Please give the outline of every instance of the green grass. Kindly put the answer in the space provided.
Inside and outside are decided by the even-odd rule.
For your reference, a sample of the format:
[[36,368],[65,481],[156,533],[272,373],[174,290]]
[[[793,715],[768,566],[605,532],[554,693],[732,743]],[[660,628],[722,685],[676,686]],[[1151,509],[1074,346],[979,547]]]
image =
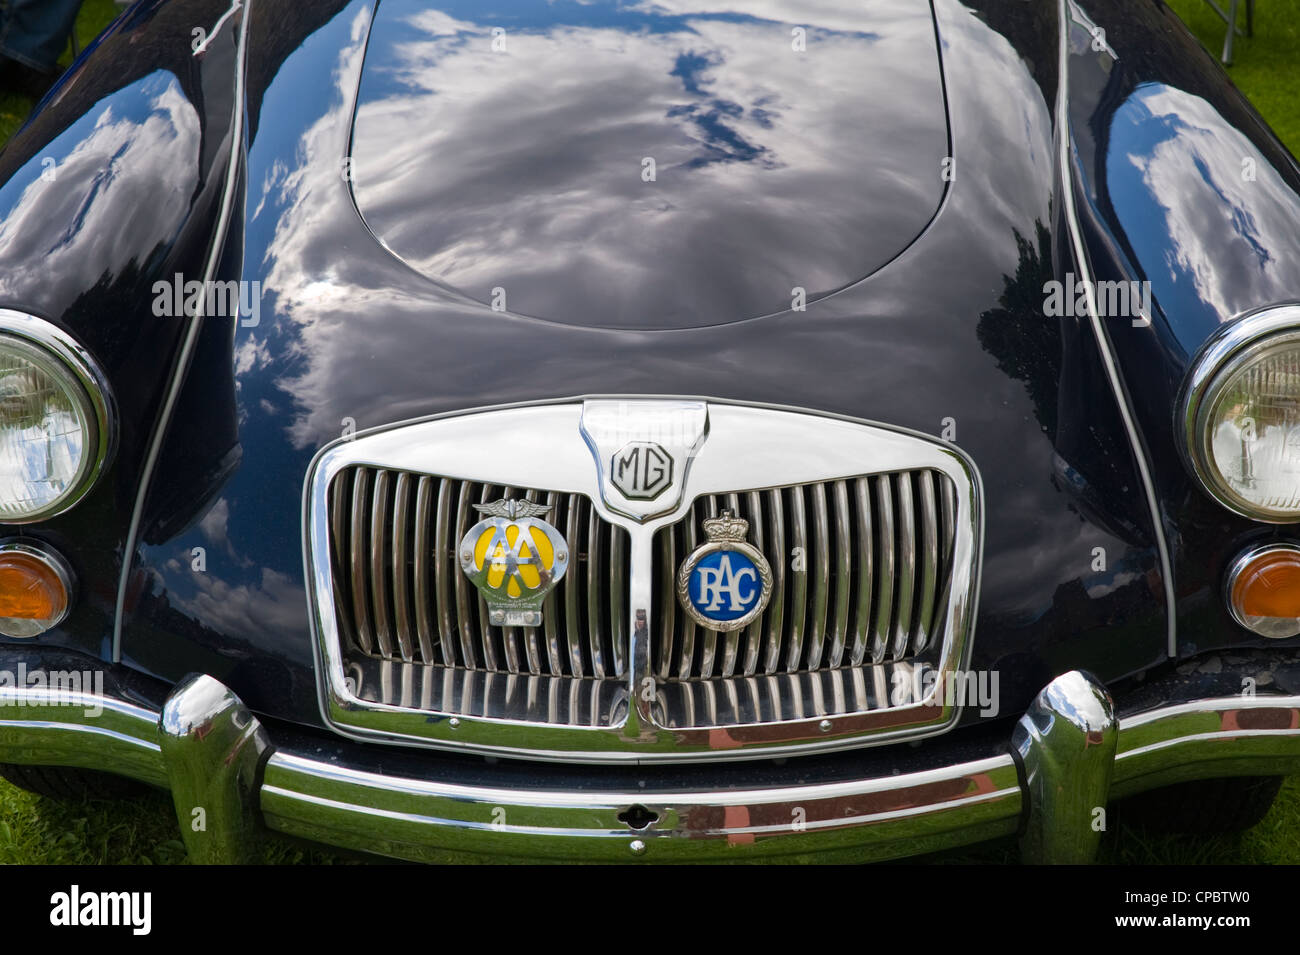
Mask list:
[[[0,864],[94,865],[111,864],[172,865],[188,863],[171,796],[160,791],[149,790],[128,799],[95,799],[57,800],[36,796],[0,780]],[[264,864],[322,864],[348,861],[332,853],[299,844],[269,833],[262,846]]]
[[[1226,68],[1230,77],[1268,122],[1293,154],[1300,155],[1300,0],[1257,0],[1253,37],[1237,37],[1234,46],[1233,65]],[[1204,0],[1168,0],[1168,4],[1198,38],[1217,58],[1222,52],[1227,27]],[[1241,0],[1238,13],[1239,26],[1245,28],[1245,3]],[[1219,4],[1226,9],[1228,1]]]
[[[85,0],[77,17],[75,33],[83,48],[115,18],[121,10],[112,0]],[[11,92],[0,91],[0,142],[7,142],[22,124],[35,104],[31,99]],[[70,44],[60,59],[60,65],[65,68],[72,63],[73,56]]]
[[[182,864],[188,861],[169,795],[151,792],[126,801],[82,800],[63,802],[35,797],[0,780],[0,864]],[[1101,861],[1133,864],[1300,863],[1300,778],[1290,779],[1264,822],[1245,834],[1210,838],[1155,835],[1119,825],[1103,838]],[[1300,151],[1300,0],[1259,0],[1254,37],[1237,39],[1234,65],[1227,71],[1294,154]],[[1203,0],[1170,0],[1170,6],[1216,56],[1221,49],[1225,27]],[[342,862],[338,856],[267,835],[263,861],[278,864]],[[85,45],[119,13],[112,0],[86,0],[77,20],[78,37]],[[1006,841],[939,856],[935,862],[1013,862],[1016,857],[1014,842]],[[0,91],[0,142],[6,141],[24,121],[34,103],[23,97]],[[61,61],[65,66],[73,59],[69,48]]]
[[[1097,861],[1107,864],[1134,865],[1173,865],[1300,864],[1300,777],[1290,777],[1284,784],[1268,815],[1256,826],[1241,834],[1208,836],[1157,834],[1121,823],[1105,831]],[[1019,860],[1015,840],[1009,839],[934,856],[929,861],[954,864],[1013,864]]]

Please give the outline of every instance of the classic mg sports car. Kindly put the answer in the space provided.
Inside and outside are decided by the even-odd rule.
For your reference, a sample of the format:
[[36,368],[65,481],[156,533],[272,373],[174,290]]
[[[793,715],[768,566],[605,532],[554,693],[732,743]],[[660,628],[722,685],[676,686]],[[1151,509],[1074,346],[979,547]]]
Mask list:
[[722,0],[446,0],[145,0],[134,5],[76,61],[0,157],[0,773],[47,796],[165,786],[194,862],[250,859],[264,830],[389,857],[665,861],[897,858],[1014,836],[1026,861],[1088,861],[1117,813],[1200,831],[1253,825],[1300,763],[1300,353],[1300,167],[1160,0]]

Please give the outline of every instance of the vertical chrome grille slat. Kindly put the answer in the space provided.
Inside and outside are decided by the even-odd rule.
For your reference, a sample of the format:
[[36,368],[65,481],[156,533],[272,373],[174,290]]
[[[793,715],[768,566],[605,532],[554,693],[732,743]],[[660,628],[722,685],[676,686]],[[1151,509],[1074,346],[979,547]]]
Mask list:
[[398,472],[394,485],[394,503],[392,514],[391,578],[394,607],[394,628],[399,650],[404,661],[409,662],[413,660],[412,638],[414,630],[412,623],[410,596],[411,576],[407,569],[412,560],[409,524],[411,513],[410,493],[411,489],[411,475],[406,472]]
[[871,644],[871,622],[874,546],[872,531],[871,493],[869,478],[859,478],[854,481],[854,495],[856,507],[856,533],[858,549],[858,563],[857,596],[855,612],[854,642],[850,656],[850,664],[854,666],[861,665]]
[[588,512],[586,543],[586,573],[587,631],[593,670],[596,677],[602,679],[606,676],[605,654],[602,644],[601,580],[602,576],[600,537],[601,524],[593,510]]
[[[477,611],[478,594],[463,573],[455,573],[456,614],[462,657],[462,666],[473,669],[479,666],[479,657],[475,650],[475,638],[473,621]],[[471,501],[473,493],[473,484],[464,481],[458,489],[454,532],[452,538],[452,546],[458,547],[470,528],[476,521],[472,519]]]
[[784,513],[781,491],[771,489],[767,493],[772,545],[770,562],[773,575],[773,593],[765,612],[766,624],[766,651],[763,669],[768,675],[778,672],[783,636],[783,621],[785,597],[787,560]]
[[920,572],[918,580],[920,598],[917,627],[912,640],[911,653],[920,653],[926,649],[932,637],[933,615],[938,587],[939,535],[937,524],[938,518],[935,491],[932,473],[926,470],[917,475],[920,494],[921,528],[921,552]]
[[884,660],[887,651],[893,603],[895,548],[893,507],[888,475],[882,475],[873,479],[876,503],[878,552],[880,556],[877,579],[876,602],[876,613],[872,628],[871,658],[874,664],[878,664]]
[[369,470],[357,469],[352,488],[352,508],[349,562],[357,640],[362,651],[369,654],[375,652],[370,620],[367,570],[367,549],[369,506]]
[[910,633],[915,582],[916,557],[914,500],[910,473],[903,473],[889,477],[897,495],[899,561],[896,573],[897,587],[897,604],[895,610],[895,622],[890,652],[892,659],[897,660],[902,658],[906,652]]
[[338,618],[341,642],[345,646],[361,648],[356,633],[355,613],[353,606],[355,598],[351,589],[349,575],[345,572],[349,566],[349,548],[351,484],[355,471],[344,471],[337,475],[330,491],[330,521],[331,553],[335,571],[332,575],[332,588],[339,605]]
[[[530,674],[538,674],[544,672],[538,628],[534,627],[520,628],[519,636],[524,642],[525,654]],[[539,501],[538,491],[530,489],[525,492],[525,500],[534,503]]]
[[[563,661],[564,656],[559,639],[559,630],[556,620],[558,612],[556,592],[552,591],[545,600],[543,611],[543,638],[545,643],[548,661],[553,674],[559,675],[565,672]],[[551,508],[546,517],[555,527],[561,519],[559,514],[560,496],[553,491],[546,494],[546,504]]]
[[849,615],[852,579],[851,566],[854,557],[851,530],[851,518],[848,487],[846,481],[837,481],[833,483],[834,498],[836,571],[835,584],[834,616],[831,624],[828,666],[838,668],[842,664],[849,628]]
[[[506,660],[506,671],[512,673],[522,672],[523,663],[520,653],[519,627],[502,625],[495,628],[501,633],[502,647]],[[517,495],[514,488],[507,486],[501,489],[499,493],[489,493],[485,486],[484,503],[488,503],[492,500],[501,499],[509,500],[515,499]],[[489,623],[485,620],[485,629]],[[484,607],[487,601],[483,601]]]
[[[722,634],[723,646],[721,665],[721,676],[729,677],[734,674],[736,660],[742,635],[741,630],[733,630]],[[742,516],[739,494],[729,494],[726,499],[726,508],[730,510],[733,515],[738,517]]]
[[433,478],[420,476],[416,479],[415,502],[415,528],[413,562],[413,595],[420,662],[431,665],[439,662],[435,654],[435,626],[432,615],[444,605],[440,596],[435,604],[433,594],[436,589],[434,580],[443,576],[436,567],[440,542],[431,540],[431,531],[435,531],[434,514]]
[[678,675],[683,678],[691,677],[697,630],[695,622],[678,609],[675,587],[675,572],[681,558],[692,551],[696,544],[696,530],[700,516],[699,504],[695,502],[681,523],[683,539],[681,554],[676,553],[676,535],[673,528],[666,529],[672,545],[669,549],[669,566],[674,571],[666,576],[667,585],[666,592],[673,612],[665,614],[669,626],[675,620],[679,621],[681,640],[676,652],[678,660]]
[[385,658],[392,658],[391,627],[389,609],[391,598],[391,583],[387,568],[389,552],[387,538],[391,532],[388,519],[391,472],[381,469],[375,472],[371,504],[370,529],[370,549],[371,607],[377,651]]
[[606,571],[608,581],[609,609],[607,617],[612,651],[614,674],[619,677],[626,675],[627,651],[626,624],[627,620],[626,595],[628,584],[627,566],[628,558],[626,533],[620,527],[610,526],[610,558]]
[[[699,639],[701,660],[699,674],[702,678],[707,679],[712,678],[715,663],[719,632],[708,628],[700,627]],[[718,499],[712,496],[705,498],[705,513],[709,519],[715,517],[719,514]],[[697,545],[695,525],[692,525],[692,535],[687,539],[686,554],[690,553]],[[699,525],[702,529],[702,522],[705,518],[701,516]]]
[[[456,494],[454,482],[440,478],[438,485],[434,539],[434,588],[438,613],[439,641],[443,664],[448,666],[457,664],[456,642],[459,631],[452,592],[453,578],[464,578],[459,571],[458,557],[455,552],[459,545],[459,538],[453,539],[453,499]],[[462,665],[472,665],[472,658],[461,657]],[[431,479],[422,478],[422,482]]]
[[789,489],[791,508],[790,518],[791,532],[791,553],[797,555],[792,561],[789,601],[789,647],[786,659],[786,672],[794,672],[799,669],[802,661],[807,595],[808,564],[809,560],[807,518],[802,486]]
[[811,582],[811,596],[807,638],[808,651],[807,670],[819,669],[823,658],[827,624],[831,541],[826,485],[820,483],[809,486],[812,498],[813,524],[812,554],[809,559]]
[[[672,526],[661,531],[657,537],[660,571],[657,584],[659,594],[659,617],[660,636],[656,661],[656,674],[662,681],[673,675],[672,666],[676,654],[674,636],[678,629],[677,620],[684,616],[677,611],[678,604],[675,592],[675,576],[677,564],[675,558],[675,532]],[[693,515],[689,512],[682,523],[688,527]],[[687,672],[685,667],[679,667],[678,672],[684,676]]]
[[[762,614],[745,629],[745,654],[743,664],[743,672],[745,676],[754,676],[757,670],[762,637],[764,630],[764,618]],[[765,551],[764,519],[761,494],[755,490],[746,494],[746,500],[753,544],[761,551]]]
[[[564,612],[566,631],[566,638],[573,675],[586,675],[586,669],[582,650],[583,642],[579,618],[580,606],[578,589],[571,584],[564,588]],[[576,579],[580,570],[575,566],[578,562],[575,546],[579,538],[581,516],[579,507],[582,499],[579,495],[567,495],[566,502],[565,538],[569,547],[569,571]]]
[[[489,617],[489,610],[483,596],[476,590],[477,617],[481,651],[486,669],[497,672],[500,668],[495,637]],[[487,504],[496,499],[494,486],[489,484],[480,485],[479,504]],[[479,515],[476,510],[470,516],[470,526],[477,522]]]

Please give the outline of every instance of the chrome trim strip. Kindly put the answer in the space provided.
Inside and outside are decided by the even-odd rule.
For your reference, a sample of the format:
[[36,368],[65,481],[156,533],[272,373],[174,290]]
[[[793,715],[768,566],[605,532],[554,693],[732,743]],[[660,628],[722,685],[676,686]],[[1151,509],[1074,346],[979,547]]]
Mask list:
[[[195,314],[190,316],[184,337],[165,396],[152,432],[146,456],[141,469],[132,515],[123,549],[122,566],[116,598],[112,644],[112,662],[120,664],[125,601],[146,499],[160,452],[193,352],[203,317],[204,296]],[[213,279],[233,211],[233,200],[240,164],[240,149],[244,138],[245,86],[248,29],[253,0],[245,0],[240,19],[233,107],[230,130],[231,142],[227,173],[213,237],[204,271],[204,288]]]
[[[710,401],[710,435],[693,461],[688,488],[676,510],[642,522],[608,511],[601,502],[589,450],[577,427],[583,405],[572,400],[452,414],[377,430],[326,446],[313,462],[304,494],[305,561],[318,657],[322,713],[327,723],[342,735],[370,741],[520,755],[543,760],[622,762],[761,758],[765,752],[812,752],[876,744],[944,732],[958,717],[958,706],[940,696],[943,680],[927,686],[926,696],[887,709],[840,713],[826,726],[821,720],[840,698],[792,700],[794,714],[775,722],[715,725],[665,725],[672,715],[663,709],[663,658],[650,661],[654,614],[677,609],[654,592],[655,536],[693,513],[713,513],[729,494],[743,495],[748,474],[772,482],[773,499],[803,500],[808,486],[860,477],[864,467],[895,475],[930,468],[956,484],[961,534],[954,536],[953,579],[944,609],[949,623],[936,654],[940,669],[948,673],[962,667],[970,649],[982,535],[978,474],[963,453],[949,444],[905,430],[806,411]],[[357,465],[448,477],[494,494],[501,487],[546,487],[569,497],[568,536],[581,543],[589,534],[579,507],[628,534],[628,668],[620,699],[590,693],[591,715],[584,725],[547,725],[504,715],[529,708],[523,704],[455,712],[456,724],[371,690],[364,699],[348,689],[340,658],[333,589],[330,585],[328,510],[323,491],[340,471]],[[707,712],[726,712],[739,685],[723,685],[695,695]],[[579,622],[587,601],[575,594],[567,624],[576,647],[587,641]],[[515,680],[470,683],[480,695],[504,683],[506,695],[542,687]],[[816,446],[816,455],[789,455],[780,449],[796,444]],[[714,637],[713,671],[719,671],[718,634],[705,632],[703,652]],[[787,666],[802,662],[786,643]],[[667,658],[669,668],[684,648],[676,646]],[[888,492],[889,477],[876,478],[878,489]],[[480,641],[483,652],[493,653],[492,641]],[[804,517],[802,533],[805,546],[811,545]]]
[[1160,563],[1166,606],[1167,653],[1172,659],[1177,657],[1176,627],[1176,603],[1171,561],[1158,501],[1144,447],[1141,442],[1115,356],[1097,309],[1090,263],[1087,258],[1074,200],[1074,177],[1071,159],[1073,142],[1069,118],[1069,38],[1070,24],[1066,0],[1058,0],[1059,32],[1058,96],[1056,109],[1057,131],[1063,207],[1076,266],[1085,288],[1088,315],[1103,364],[1123,422],[1147,501]]

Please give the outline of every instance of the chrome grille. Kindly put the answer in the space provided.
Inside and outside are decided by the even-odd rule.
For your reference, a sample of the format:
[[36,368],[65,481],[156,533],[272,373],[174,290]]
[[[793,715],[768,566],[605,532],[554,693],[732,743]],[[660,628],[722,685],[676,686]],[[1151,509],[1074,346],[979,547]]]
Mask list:
[[[921,659],[943,627],[951,575],[957,510],[953,485],[947,476],[931,468],[765,490],[704,496],[696,500],[686,518],[657,534],[654,575],[658,585],[653,663],[659,680],[685,681],[820,671]],[[773,570],[773,593],[764,613],[743,630],[725,633],[700,628],[680,607],[674,587],[675,570],[703,539],[701,521],[727,509],[749,521],[750,539],[766,556]]]
[[[587,497],[577,495],[456,480],[396,470],[358,466],[341,470],[332,483],[329,504],[334,593],[340,634],[347,654],[396,663],[499,673],[600,679],[625,676],[627,661],[627,533],[596,516]],[[568,573],[546,600],[542,627],[503,627],[490,624],[486,603],[460,570],[456,558],[457,543],[481,517],[472,505],[520,496],[552,507],[545,519],[562,530],[574,556]]]

